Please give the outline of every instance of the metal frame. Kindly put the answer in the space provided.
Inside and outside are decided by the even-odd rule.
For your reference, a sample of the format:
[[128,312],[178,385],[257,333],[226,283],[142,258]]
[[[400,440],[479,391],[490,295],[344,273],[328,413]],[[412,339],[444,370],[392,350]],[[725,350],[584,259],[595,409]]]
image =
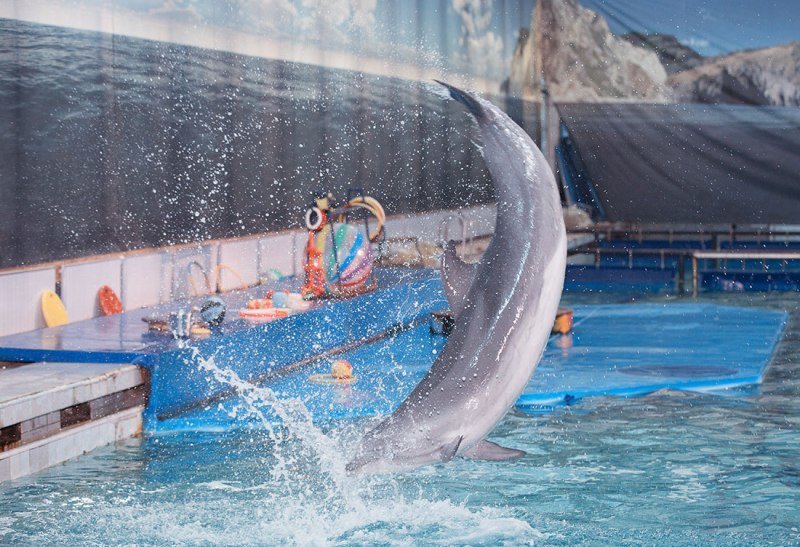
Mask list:
[[764,268],[766,271],[766,260],[784,260],[784,269],[788,260],[800,260],[800,251],[773,251],[765,252],[739,251],[733,250],[731,251],[695,251],[691,253],[692,265],[692,296],[697,297],[699,292],[698,281],[699,274],[698,269],[698,261],[703,259],[726,260],[761,260]]
[[677,272],[678,294],[684,294],[686,277],[685,262],[690,259],[692,266],[692,296],[697,297],[699,293],[699,260],[762,260],[762,268],[766,271],[766,260],[782,260],[784,273],[786,269],[786,260],[800,260],[800,251],[779,251],[769,250],[757,251],[743,250],[711,251],[707,250],[662,248],[648,249],[603,249],[593,246],[583,246],[569,251],[570,256],[578,255],[593,254],[595,258],[595,267],[600,268],[600,259],[603,254],[612,255],[624,255],[628,257],[628,268],[633,269],[633,256],[660,256],[661,260],[660,270],[666,269],[665,262],[666,257],[678,257]]

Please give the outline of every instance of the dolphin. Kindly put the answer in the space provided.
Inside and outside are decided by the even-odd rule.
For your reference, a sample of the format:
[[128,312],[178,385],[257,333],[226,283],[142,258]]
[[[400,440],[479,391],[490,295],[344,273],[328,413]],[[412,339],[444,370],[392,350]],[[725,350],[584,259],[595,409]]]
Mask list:
[[558,188],[545,158],[527,134],[504,113],[485,99],[438,81],[447,89],[451,97],[466,107],[478,124],[483,147],[483,156],[494,183],[497,208],[495,234],[479,263],[471,266],[460,261],[452,244],[448,245],[443,262],[445,288],[455,313],[455,328],[424,378],[392,414],[366,433],[346,469],[351,473],[381,473],[407,470],[438,462],[447,462],[458,456],[497,461],[519,458],[525,453],[484,440],[515,402],[533,374],[547,344],[562,292],[566,265],[566,234]]

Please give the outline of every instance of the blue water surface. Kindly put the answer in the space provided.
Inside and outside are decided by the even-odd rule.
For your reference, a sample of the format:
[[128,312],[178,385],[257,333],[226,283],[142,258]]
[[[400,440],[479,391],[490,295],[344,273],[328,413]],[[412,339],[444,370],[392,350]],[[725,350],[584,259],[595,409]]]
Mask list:
[[[800,316],[796,312],[800,296],[753,294],[709,297],[710,302],[791,311],[789,324],[760,386],[728,392],[726,397],[664,390],[641,398],[592,397],[538,416],[512,410],[490,437],[497,442],[528,451],[522,459],[502,464],[460,459],[402,474],[339,480],[302,440],[286,434],[278,447],[264,428],[239,429],[183,427],[102,449],[64,465],[0,486],[0,543],[46,544],[441,544],[791,544],[800,543]],[[366,425],[363,420],[327,424],[322,428],[331,445],[326,455],[342,462]],[[629,295],[574,295],[569,305],[631,301]],[[214,412],[256,422],[244,409],[221,405]],[[273,473],[281,458],[288,464],[281,479]],[[648,300],[669,305],[673,299],[662,295]],[[394,367],[387,355],[375,355]]]

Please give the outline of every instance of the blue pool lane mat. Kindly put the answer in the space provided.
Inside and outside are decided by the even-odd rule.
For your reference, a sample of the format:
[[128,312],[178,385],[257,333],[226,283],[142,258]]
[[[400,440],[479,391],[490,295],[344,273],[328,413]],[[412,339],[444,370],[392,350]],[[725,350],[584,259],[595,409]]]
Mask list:
[[[540,365],[516,406],[527,411],[541,411],[596,395],[639,395],[665,388],[693,390],[713,390],[758,383],[782,331],[786,318],[785,313],[752,309],[693,304],[669,304],[665,305],[604,305],[575,307],[575,330],[572,335],[552,337]],[[444,337],[430,335],[426,324],[337,356],[319,360],[291,374],[267,383],[267,387],[282,398],[297,398],[305,404],[316,422],[325,423],[389,413],[401,403],[426,372],[446,341]],[[219,431],[262,426],[241,397],[230,397],[152,424],[153,428],[160,431],[203,430]],[[352,384],[317,384],[309,381],[309,376],[328,372],[333,358],[343,358],[352,362],[357,381]],[[266,405],[259,409],[271,420],[278,420]]]
[[575,308],[575,327],[572,334],[552,338],[537,372],[516,404],[519,408],[534,411],[561,404],[568,404],[584,397],[603,395],[631,396],[646,394],[664,388],[697,391],[718,390],[759,383],[785,325],[788,314],[774,311],[703,304],[666,304],[662,305],[609,305]]

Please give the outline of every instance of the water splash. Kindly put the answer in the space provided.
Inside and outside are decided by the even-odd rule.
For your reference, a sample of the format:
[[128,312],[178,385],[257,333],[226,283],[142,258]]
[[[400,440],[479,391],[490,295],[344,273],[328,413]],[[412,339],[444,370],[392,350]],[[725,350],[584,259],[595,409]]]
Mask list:
[[[217,382],[236,390],[247,414],[257,419],[263,426],[271,441],[275,463],[270,474],[274,481],[292,485],[297,478],[293,471],[301,468],[302,464],[299,460],[301,453],[312,454],[320,474],[330,479],[322,482],[326,503],[344,503],[348,508],[363,509],[363,502],[356,493],[356,479],[347,475],[345,468],[344,447],[333,437],[327,435],[313,423],[313,417],[302,401],[293,397],[280,398],[271,388],[244,381],[235,371],[216,365],[215,356],[203,357],[197,348],[191,346],[191,355],[200,370],[209,373]],[[301,451],[293,452],[285,450],[286,445],[293,440],[299,441]],[[283,428],[275,428],[266,409],[279,418]],[[299,490],[307,490],[307,484]]]
[[[237,504],[236,496],[259,497],[253,508],[264,522],[241,523],[240,539],[315,544],[334,542],[383,542],[406,536],[410,531],[426,530],[424,536],[434,541],[449,541],[459,538],[467,542],[490,538],[533,538],[541,536],[528,523],[506,514],[503,508],[490,507],[468,508],[465,502],[429,499],[437,494],[417,484],[413,493],[405,491],[404,476],[349,476],[345,469],[356,433],[348,427],[324,431],[314,423],[312,414],[299,398],[278,396],[270,387],[256,385],[241,378],[235,372],[217,364],[214,356],[203,357],[196,348],[191,348],[191,357],[199,369],[221,384],[236,390],[244,412],[262,425],[271,445],[269,483],[246,486],[215,480],[194,485],[218,496],[231,496],[225,503]],[[198,541],[197,531],[182,527],[179,523],[171,523],[163,529],[164,537],[177,537],[188,534],[184,539]],[[202,504],[194,508],[201,516],[209,509]],[[202,541],[216,541],[207,535]],[[273,416],[279,418],[280,425],[275,424]]]

